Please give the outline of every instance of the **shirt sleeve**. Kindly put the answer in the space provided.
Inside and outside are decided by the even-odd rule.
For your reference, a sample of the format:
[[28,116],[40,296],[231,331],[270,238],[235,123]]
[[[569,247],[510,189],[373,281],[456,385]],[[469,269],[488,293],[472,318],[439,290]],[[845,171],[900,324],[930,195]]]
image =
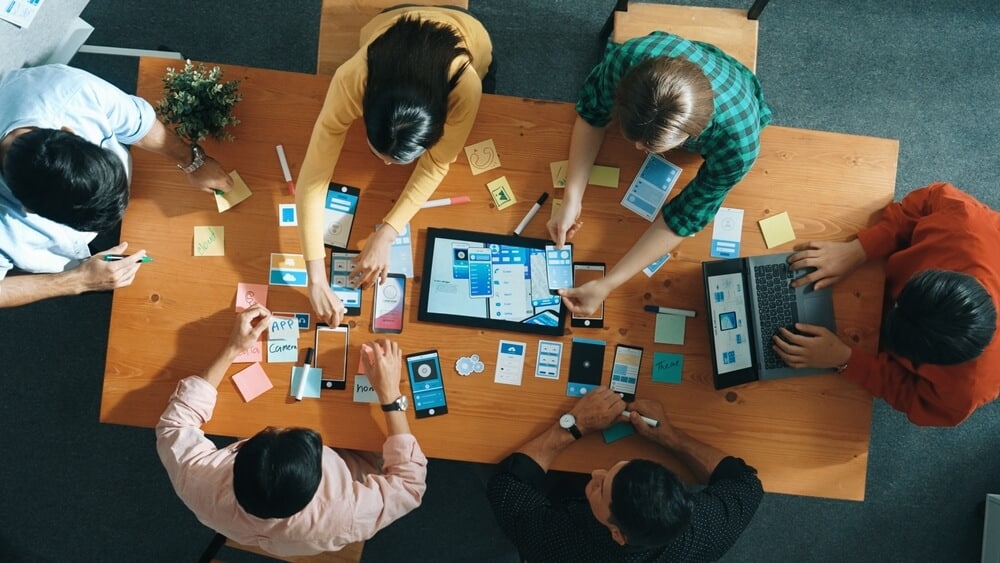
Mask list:
[[326,258],[323,239],[324,209],[327,189],[342,151],[348,129],[361,114],[361,103],[366,72],[363,50],[342,65],[336,72],[331,82],[323,106],[315,123],[304,160],[297,180],[295,197],[301,242],[304,258],[308,261]]
[[576,109],[581,118],[593,127],[604,127],[610,123],[613,111],[615,92],[620,80],[628,68],[621,50],[621,46],[609,41],[606,46],[602,61],[591,70],[584,82],[579,93]]
[[948,183],[938,183],[911,192],[899,202],[888,205],[884,210],[878,223],[858,233],[858,238],[869,260],[883,258],[909,245],[914,231],[921,218],[951,205],[964,205],[970,202],[970,197]]
[[81,86],[80,95],[87,99],[82,102],[87,107],[101,108],[114,132],[117,141],[124,145],[131,145],[141,140],[150,130],[157,119],[155,111],[151,104],[142,98],[128,94],[104,80],[83,71],[77,71],[81,74],[77,78]]
[[183,497],[182,491],[185,487],[185,469],[202,457],[216,452],[217,448],[205,435],[201,428],[211,417],[217,400],[217,389],[199,376],[191,376],[180,381],[155,429],[157,451],[162,462],[175,489]]
[[449,96],[449,105],[448,114],[441,139],[419,158],[415,168],[395,205],[385,217],[384,222],[389,224],[399,233],[431,196],[448,172],[451,163],[455,162],[463,148],[474,124],[482,96],[482,87],[480,79],[474,69],[470,65],[465,70]]

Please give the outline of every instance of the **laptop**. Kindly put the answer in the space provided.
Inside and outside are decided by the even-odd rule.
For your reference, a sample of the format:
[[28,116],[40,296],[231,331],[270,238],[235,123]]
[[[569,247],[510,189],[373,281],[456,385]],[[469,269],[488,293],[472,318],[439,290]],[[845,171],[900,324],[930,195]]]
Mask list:
[[787,259],[791,253],[767,255],[703,262],[702,267],[709,322],[709,335],[715,388],[720,389],[753,381],[827,373],[834,369],[790,368],[772,349],[772,337],[780,326],[792,329],[796,321],[823,326],[836,332],[831,290],[827,288],[817,291],[810,285],[793,289],[789,286],[791,281],[808,273],[808,269],[793,271],[788,268]]

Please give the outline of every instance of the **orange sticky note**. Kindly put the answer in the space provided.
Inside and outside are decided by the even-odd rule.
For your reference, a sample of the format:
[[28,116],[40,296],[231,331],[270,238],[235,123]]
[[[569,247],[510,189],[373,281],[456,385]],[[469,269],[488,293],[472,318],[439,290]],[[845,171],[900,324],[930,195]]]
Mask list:
[[245,402],[249,402],[272,388],[273,384],[267,376],[262,367],[259,363],[255,363],[233,375],[233,381],[243,398]]

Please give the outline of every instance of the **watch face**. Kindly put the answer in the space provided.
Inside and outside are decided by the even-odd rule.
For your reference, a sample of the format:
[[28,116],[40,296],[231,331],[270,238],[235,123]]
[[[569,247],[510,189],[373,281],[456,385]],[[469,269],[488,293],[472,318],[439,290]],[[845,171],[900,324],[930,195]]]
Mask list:
[[575,425],[575,418],[571,413],[566,413],[561,416],[559,420],[560,426],[565,429],[568,429]]
[[401,411],[403,411],[407,410],[408,406],[408,400],[406,395],[401,395],[397,402]]

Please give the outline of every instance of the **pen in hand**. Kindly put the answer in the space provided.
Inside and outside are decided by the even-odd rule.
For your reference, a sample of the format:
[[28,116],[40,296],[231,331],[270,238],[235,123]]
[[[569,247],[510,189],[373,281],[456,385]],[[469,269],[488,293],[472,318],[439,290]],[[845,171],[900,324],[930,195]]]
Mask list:
[[[639,415],[647,425],[653,428],[659,427],[660,422],[654,419],[645,416]],[[622,412],[622,416],[629,417],[633,411],[625,410]]]
[[[117,261],[125,259],[130,257],[132,255],[108,254],[103,255],[103,260],[107,262]],[[152,262],[154,258],[147,256],[143,256],[140,260],[140,262],[145,263]]]

